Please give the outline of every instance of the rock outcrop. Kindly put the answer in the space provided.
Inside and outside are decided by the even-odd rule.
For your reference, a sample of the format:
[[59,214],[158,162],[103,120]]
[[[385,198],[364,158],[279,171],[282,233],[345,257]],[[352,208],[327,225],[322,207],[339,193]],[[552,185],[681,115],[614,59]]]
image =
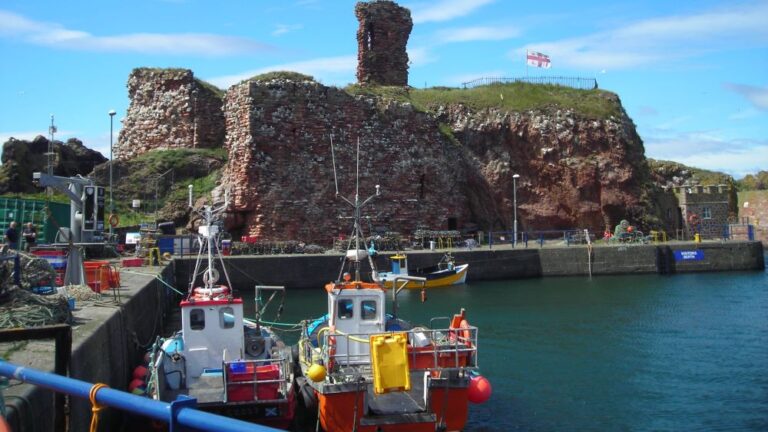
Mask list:
[[136,68],[130,74],[127,85],[129,97],[131,102],[116,145],[115,158],[120,159],[131,158],[155,149],[192,148],[214,148],[222,146],[225,132],[223,120],[221,90],[194,78],[192,71],[184,69],[166,69]]
[[[32,184],[32,172],[47,172],[47,154],[50,140],[40,135],[31,141],[19,140],[12,138],[3,145],[2,159],[2,167],[0,167],[0,193],[32,193],[39,192],[42,190]],[[100,152],[86,148],[81,141],[75,138],[71,138],[65,143],[58,141],[53,141],[52,170],[54,175],[69,177],[80,174],[86,176],[98,165],[108,161]]]
[[335,191],[330,140],[333,135],[340,195],[354,199],[357,142],[360,146],[360,198],[364,199],[375,192],[375,185],[380,184],[382,196],[373,200],[365,213],[371,216],[370,227],[410,233],[419,227],[437,227],[466,223],[469,215],[466,199],[462,149],[442,135],[434,118],[427,114],[414,110],[412,106],[365,96],[351,96],[339,88],[327,87],[312,81],[292,81],[276,79],[271,81],[247,81],[231,87],[226,94],[224,109],[226,115],[228,162],[223,175],[224,187],[230,190],[234,215],[228,226],[242,233],[272,240],[295,240],[327,244],[335,237],[350,235],[350,220],[340,220],[339,216],[352,216],[351,208],[335,196]]
[[512,226],[514,209],[513,174],[519,174],[517,181],[518,229],[548,230],[582,227],[600,229],[619,220],[639,217],[645,211],[640,200],[643,188],[643,180],[648,177],[643,145],[631,120],[625,115],[603,119],[584,118],[569,110],[557,109],[543,111],[511,112],[493,108],[474,111],[462,105],[451,105],[438,109],[438,117],[450,126],[454,134],[471,156],[470,164],[476,177],[469,182],[488,188],[470,187],[470,201],[477,202],[475,209],[485,210],[484,214],[473,213],[477,223],[490,229],[504,229]]
[[358,50],[358,56],[357,79],[360,84],[371,84],[401,86],[407,86],[409,61],[406,46],[413,24],[409,10],[400,6],[393,2],[386,1],[358,2],[355,7],[355,14],[359,22],[357,34]]

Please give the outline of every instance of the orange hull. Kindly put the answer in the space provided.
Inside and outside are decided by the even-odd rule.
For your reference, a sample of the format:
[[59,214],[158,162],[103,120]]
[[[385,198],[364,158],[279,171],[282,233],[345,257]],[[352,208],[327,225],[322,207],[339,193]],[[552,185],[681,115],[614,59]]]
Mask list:
[[[431,400],[430,407],[437,417],[438,425],[445,415],[444,422],[448,431],[459,431],[464,429],[468,416],[469,409],[468,404],[467,388],[448,388],[447,390],[443,388],[433,388],[431,391]],[[447,400],[447,407],[442,407]],[[446,390],[448,393],[447,399],[445,395]]]
[[[323,394],[316,391],[321,426],[325,431],[344,432],[356,430],[362,432],[435,432],[435,423],[430,422],[416,423],[363,425],[361,421],[364,408],[364,393],[347,392],[328,394]],[[468,401],[466,388],[432,388],[431,393],[431,400],[430,409],[436,416],[438,425],[444,421],[448,431],[459,431],[463,429],[468,417]],[[446,391],[448,392],[447,399],[447,406],[443,408],[446,401]],[[355,411],[355,403],[357,399],[357,415]],[[355,430],[355,421],[358,425]]]

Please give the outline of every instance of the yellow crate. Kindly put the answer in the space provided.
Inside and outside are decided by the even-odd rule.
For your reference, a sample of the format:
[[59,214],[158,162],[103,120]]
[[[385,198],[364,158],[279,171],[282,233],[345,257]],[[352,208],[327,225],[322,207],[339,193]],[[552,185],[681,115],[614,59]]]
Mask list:
[[396,333],[394,334],[382,334],[370,336],[370,351],[374,382],[374,390],[375,394],[382,394],[397,391],[407,391],[411,388],[407,347],[407,333]]

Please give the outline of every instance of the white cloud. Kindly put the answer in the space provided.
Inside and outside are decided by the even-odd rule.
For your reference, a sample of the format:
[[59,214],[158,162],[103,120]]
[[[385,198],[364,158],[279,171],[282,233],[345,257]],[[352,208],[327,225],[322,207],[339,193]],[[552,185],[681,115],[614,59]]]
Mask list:
[[694,167],[724,172],[741,179],[746,174],[768,169],[768,140],[734,139],[725,138],[717,131],[702,131],[698,132],[671,134],[663,134],[645,138],[646,156],[655,159],[670,160]]
[[10,138],[14,138],[20,140],[25,140],[32,141],[36,136],[41,135],[45,136],[46,138],[49,136],[47,130],[43,129],[42,130],[32,131],[0,131],[0,144],[7,142]]
[[294,31],[299,30],[303,28],[303,24],[276,24],[275,29],[271,34],[274,36],[278,36]]
[[763,46],[768,40],[768,27],[765,23],[768,15],[768,2],[758,2],[745,6],[713,11],[697,14],[654,18],[627,24],[615,29],[578,37],[549,42],[530,44],[512,51],[509,56],[520,56],[527,48],[549,54],[555,63],[574,68],[593,70],[605,68],[612,69],[623,69],[687,58],[736,46],[746,48],[757,45]]
[[768,88],[748,85],[729,83],[724,84],[725,88],[741,95],[744,97],[758,109],[763,110],[768,110]]
[[273,49],[267,45],[251,39],[203,33],[186,33],[172,34],[150,33],[136,33],[112,36],[96,36],[84,31],[68,29],[59,24],[34,21],[17,14],[0,10],[0,37],[17,38],[28,43],[66,49],[89,51],[134,52],[149,54],[222,56],[265,51]]
[[225,89],[241,81],[252,77],[256,75],[272,71],[293,71],[311,75],[316,79],[331,84],[345,84],[351,82],[354,78],[357,62],[357,56],[340,56],[334,57],[320,58],[296,62],[275,65],[231,75],[215,77],[205,80],[208,82],[221,88]]
[[430,51],[428,47],[417,47],[415,48],[408,48],[408,54],[410,66],[415,67],[420,67],[437,61],[440,59],[435,54]]
[[475,41],[487,41],[504,40],[513,38],[519,36],[521,32],[519,28],[510,26],[502,27],[478,26],[476,27],[451,28],[438,31],[435,36],[439,43],[468,42]]
[[467,15],[479,8],[495,1],[496,0],[440,0],[427,3],[415,4],[409,7],[412,12],[412,18],[414,23],[421,23],[446,21]]

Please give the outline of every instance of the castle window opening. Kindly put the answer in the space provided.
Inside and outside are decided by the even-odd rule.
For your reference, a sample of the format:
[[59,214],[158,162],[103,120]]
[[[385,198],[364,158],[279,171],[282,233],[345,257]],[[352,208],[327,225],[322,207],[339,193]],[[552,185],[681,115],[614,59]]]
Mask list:
[[705,219],[710,219],[712,218],[711,211],[710,207],[703,207],[702,210],[702,218]]

